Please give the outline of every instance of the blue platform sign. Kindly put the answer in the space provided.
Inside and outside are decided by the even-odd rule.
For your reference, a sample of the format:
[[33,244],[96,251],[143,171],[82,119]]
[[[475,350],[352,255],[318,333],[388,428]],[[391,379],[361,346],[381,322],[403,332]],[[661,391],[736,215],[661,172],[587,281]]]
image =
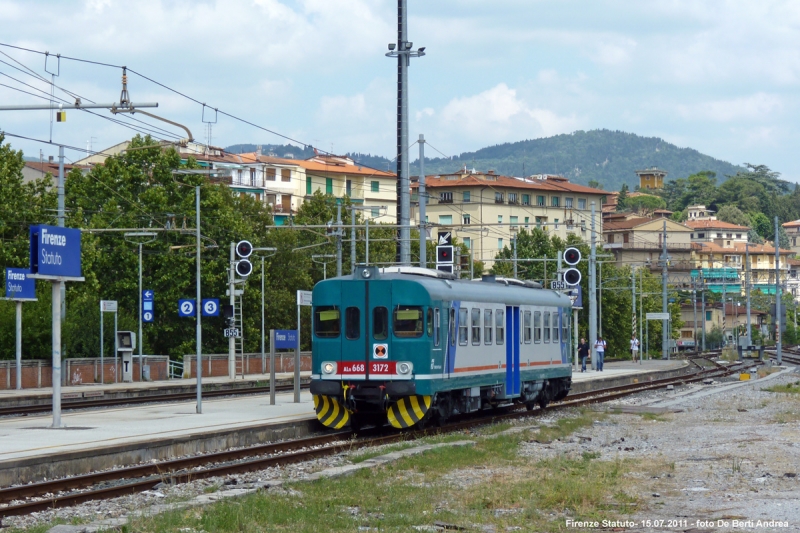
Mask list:
[[219,299],[203,299],[202,301],[201,310],[202,316],[219,316]]
[[196,315],[195,308],[196,307],[194,299],[180,299],[178,303],[178,311],[179,317],[193,317]]
[[5,297],[12,299],[36,299],[35,284],[35,279],[27,277],[29,273],[28,269],[16,268],[6,268],[5,275]]
[[151,323],[154,321],[154,291],[149,289],[142,290],[142,322]]
[[293,349],[297,347],[297,330],[275,330],[275,349]]
[[30,226],[30,273],[43,276],[66,277],[82,278],[81,269],[81,231],[77,229],[44,225]]

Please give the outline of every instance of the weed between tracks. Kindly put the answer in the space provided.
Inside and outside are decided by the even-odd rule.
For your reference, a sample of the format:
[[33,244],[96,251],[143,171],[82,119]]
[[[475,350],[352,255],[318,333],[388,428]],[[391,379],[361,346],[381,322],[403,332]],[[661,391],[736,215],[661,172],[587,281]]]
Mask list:
[[[348,477],[290,484],[282,488],[186,511],[177,511],[135,520],[125,530],[129,532],[155,533],[177,531],[236,532],[300,532],[378,530],[386,532],[414,531],[413,526],[431,527],[437,522],[471,528],[491,525],[498,531],[516,527],[524,531],[563,531],[565,516],[583,519],[613,519],[635,510],[638,500],[625,492],[624,473],[636,466],[636,461],[600,461],[595,453],[569,458],[562,456],[539,461],[519,455],[520,446],[534,439],[563,438],[606,415],[585,411],[537,431],[502,431],[510,427],[481,429],[480,435],[469,433],[465,436],[476,442],[474,446],[445,447],[380,467],[361,470]],[[432,443],[465,439],[463,434],[424,439]],[[356,455],[355,460],[362,460],[374,454],[367,452]],[[403,443],[389,448],[393,450],[416,444]]]

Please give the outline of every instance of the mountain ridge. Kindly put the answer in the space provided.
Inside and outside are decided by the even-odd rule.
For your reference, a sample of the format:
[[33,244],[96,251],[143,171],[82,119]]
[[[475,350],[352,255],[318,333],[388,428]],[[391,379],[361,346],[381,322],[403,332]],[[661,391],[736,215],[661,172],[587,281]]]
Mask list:
[[[571,133],[499,144],[460,154],[451,158],[425,158],[425,174],[442,174],[455,172],[465,167],[482,171],[495,170],[498,174],[517,176],[539,174],[555,174],[564,176],[576,183],[586,184],[596,180],[605,190],[618,190],[625,182],[632,190],[639,183],[635,170],[656,167],[667,172],[667,180],[679,179],[704,170],[716,172],[718,183],[746,168],[701,153],[693,148],[682,148],[657,137],[647,137],[617,130],[598,129],[589,131],[579,130]],[[385,157],[358,153],[347,153],[357,162],[374,168],[394,170],[394,163]],[[297,158],[314,155],[310,147],[301,148],[289,145],[263,145],[263,150],[278,154],[291,153]],[[256,145],[233,145],[225,150],[253,151]],[[418,169],[419,161],[411,162],[412,174]]]

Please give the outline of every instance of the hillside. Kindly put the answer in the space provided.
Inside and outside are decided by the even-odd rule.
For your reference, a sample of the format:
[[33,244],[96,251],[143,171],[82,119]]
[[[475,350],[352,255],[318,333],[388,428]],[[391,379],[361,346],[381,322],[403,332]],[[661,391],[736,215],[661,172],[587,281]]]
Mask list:
[[[575,182],[586,184],[593,179],[607,190],[618,190],[624,182],[632,188],[639,183],[635,170],[656,166],[668,172],[667,180],[682,178],[703,170],[715,171],[719,182],[745,168],[710,157],[690,148],[680,148],[659,138],[639,136],[635,134],[608,130],[592,130],[497,145],[470,152],[466,152],[452,158],[426,158],[425,168],[426,174],[450,173],[465,166],[483,171],[492,169],[503,175],[561,174]],[[351,157],[365,165],[381,169],[395,169],[394,163],[383,157],[351,152]],[[277,154],[292,153],[298,158],[311,156],[310,151],[286,145],[272,146],[264,145],[263,152],[272,151]],[[256,145],[236,145],[228,148],[229,151],[253,151]],[[412,175],[418,172],[418,160],[411,164]]]
[[708,156],[690,148],[680,148],[656,137],[644,137],[619,131],[593,130],[498,145],[464,153],[451,159],[434,159],[428,162],[426,157],[426,172],[444,173],[453,171],[464,166],[484,170],[493,169],[502,174],[517,176],[548,173],[564,175],[572,181],[585,184],[592,180],[598,181],[606,190],[618,190],[624,182],[632,188],[639,183],[635,170],[656,166],[668,172],[668,180],[686,177],[701,170],[715,171],[720,181],[727,175],[732,175],[743,168]]

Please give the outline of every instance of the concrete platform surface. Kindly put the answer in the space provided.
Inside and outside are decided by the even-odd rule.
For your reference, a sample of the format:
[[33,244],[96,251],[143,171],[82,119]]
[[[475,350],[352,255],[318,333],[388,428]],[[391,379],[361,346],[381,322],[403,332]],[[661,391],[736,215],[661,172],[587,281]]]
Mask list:
[[681,369],[686,367],[690,364],[685,360],[671,359],[673,360],[645,360],[641,362],[624,361],[609,363],[605,363],[603,372],[592,370],[587,363],[587,371],[582,373],[579,366],[577,371],[573,371],[573,383],[589,380],[608,379],[624,376],[633,376],[637,374],[649,374],[655,372],[666,372]]
[[[110,383],[103,384],[91,383],[69,386],[62,386],[62,393],[65,397],[77,394],[103,392],[112,393],[133,392],[150,390],[188,388],[196,387],[196,378],[189,378],[185,379],[176,379],[127,383]],[[268,384],[270,378],[269,374],[246,374],[244,378],[238,377],[232,381],[227,376],[205,377],[201,378],[203,386],[217,386],[261,382]],[[11,389],[0,390],[0,402],[13,398],[52,396],[52,388],[31,388],[19,390]],[[276,381],[292,380],[295,374],[291,372],[276,374]],[[310,377],[310,371],[302,371],[300,379],[306,379]]]
[[300,403],[293,403],[294,393],[276,394],[276,405],[270,405],[269,395],[261,395],[203,400],[203,414],[196,414],[196,401],[61,413],[63,429],[52,429],[52,415],[31,416],[0,419],[0,463],[27,458],[104,449],[125,444],[138,444],[145,447],[152,443],[168,439],[222,431],[237,431],[248,427],[316,419],[310,393],[303,392]]

